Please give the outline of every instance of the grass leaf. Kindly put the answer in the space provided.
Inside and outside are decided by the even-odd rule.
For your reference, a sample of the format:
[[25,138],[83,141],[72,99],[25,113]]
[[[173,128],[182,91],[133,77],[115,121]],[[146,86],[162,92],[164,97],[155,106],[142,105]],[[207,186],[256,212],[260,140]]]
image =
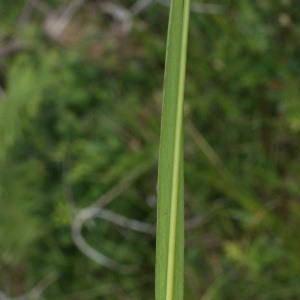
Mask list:
[[156,300],[170,300],[183,299],[183,278],[184,256],[184,212],[183,189],[183,146],[182,123],[186,60],[188,29],[190,6],[189,0],[174,0],[171,2],[168,34],[164,90],[159,161],[158,184],[157,242],[156,251]]

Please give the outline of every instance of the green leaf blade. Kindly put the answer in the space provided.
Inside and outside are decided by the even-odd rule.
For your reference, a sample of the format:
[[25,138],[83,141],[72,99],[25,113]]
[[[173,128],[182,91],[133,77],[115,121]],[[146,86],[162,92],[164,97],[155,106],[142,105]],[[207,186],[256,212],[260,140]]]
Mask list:
[[190,7],[189,1],[179,0],[171,2],[168,36],[165,77],[161,133],[159,164],[158,187],[157,239],[156,260],[156,299],[161,300],[165,299],[170,300],[179,299],[183,299],[184,236],[184,212],[183,189],[183,147],[182,124],[186,58],[188,27]]

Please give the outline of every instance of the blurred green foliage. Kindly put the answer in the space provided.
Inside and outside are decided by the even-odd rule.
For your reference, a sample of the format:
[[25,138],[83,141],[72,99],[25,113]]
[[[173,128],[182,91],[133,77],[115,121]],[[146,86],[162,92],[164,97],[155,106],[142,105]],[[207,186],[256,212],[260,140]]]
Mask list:
[[[134,261],[141,267],[136,274],[124,275],[108,270],[85,257],[74,245],[70,232],[73,213],[91,204],[108,191],[116,187],[133,173],[138,174],[127,189],[105,207],[127,217],[154,224],[156,217],[155,207],[149,205],[156,192],[158,146],[168,8],[154,3],[135,17],[132,30],[128,35],[112,32],[113,20],[95,10],[95,1],[86,2],[69,27],[79,24],[85,34],[67,28],[69,42],[52,40],[41,30],[44,17],[36,11],[27,25],[19,28],[17,24],[24,7],[24,1],[0,1],[0,45],[2,50],[12,40],[19,40],[23,47],[17,54],[0,57],[0,84],[4,91],[0,99],[0,290],[13,297],[26,293],[42,279],[53,273],[57,274],[43,293],[44,299],[153,299],[155,241],[153,237],[116,227],[108,222],[97,218],[85,227],[84,236],[94,248],[120,262],[130,263]],[[300,3],[292,0],[270,1],[223,0],[218,2],[225,6],[224,15],[191,13],[185,110],[186,130],[185,148],[186,218],[197,217],[203,218],[201,225],[186,232],[185,299],[273,299],[299,299],[300,248],[299,237],[300,215],[300,173],[299,156],[300,110],[299,59]],[[65,1],[46,1],[53,9],[61,6]],[[124,7],[130,7],[135,1],[115,1]]]

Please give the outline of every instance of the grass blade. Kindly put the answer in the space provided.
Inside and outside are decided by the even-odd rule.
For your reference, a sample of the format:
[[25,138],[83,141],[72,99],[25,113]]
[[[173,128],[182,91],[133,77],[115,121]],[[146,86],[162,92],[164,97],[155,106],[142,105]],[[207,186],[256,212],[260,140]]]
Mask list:
[[190,0],[171,0],[167,47],[163,105],[159,159],[158,186],[157,240],[156,251],[156,300],[170,300],[183,299],[183,277],[184,255],[184,212],[183,189],[183,147],[182,124],[184,89],[185,79],[186,59],[188,28],[190,8]]

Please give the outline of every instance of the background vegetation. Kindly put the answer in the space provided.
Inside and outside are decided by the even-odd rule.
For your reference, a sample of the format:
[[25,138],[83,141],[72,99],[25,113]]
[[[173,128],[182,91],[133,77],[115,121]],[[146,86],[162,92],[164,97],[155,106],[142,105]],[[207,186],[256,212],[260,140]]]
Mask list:
[[[156,1],[139,11],[137,5],[147,2],[134,0],[112,1],[25,1],[0,1],[0,283],[0,299],[25,295],[33,299],[154,299],[154,262],[155,240],[153,235],[118,227],[110,221],[99,218],[87,221],[82,234],[90,245],[119,263],[139,265],[135,273],[123,274],[103,267],[82,254],[74,244],[70,229],[76,214],[99,199],[107,202],[105,208],[128,218],[155,225],[156,217],[156,197],[157,163],[168,7]],[[187,225],[185,249],[185,299],[259,299],[263,300],[300,299],[300,247],[299,236],[300,218],[300,143],[300,87],[298,78],[300,73],[299,38],[300,2],[291,0],[220,0],[210,8],[195,0],[190,22],[185,105],[185,195]],[[60,20],[66,20],[66,27],[61,26]],[[197,12],[204,7],[207,11]]]

